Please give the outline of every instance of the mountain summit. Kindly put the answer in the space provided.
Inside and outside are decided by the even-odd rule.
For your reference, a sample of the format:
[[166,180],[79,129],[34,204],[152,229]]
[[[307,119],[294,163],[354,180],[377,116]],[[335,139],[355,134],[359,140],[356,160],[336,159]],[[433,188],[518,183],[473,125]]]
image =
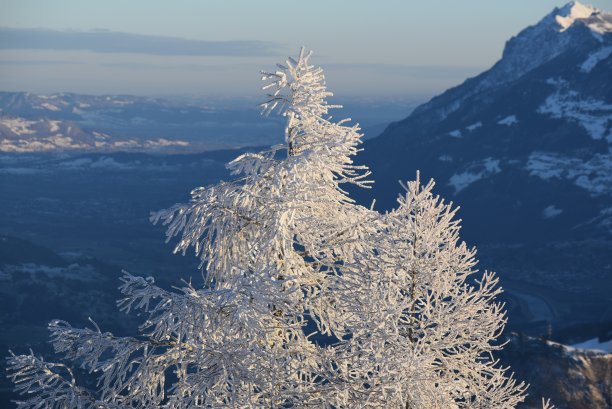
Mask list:
[[612,14],[592,7],[584,5],[576,1],[572,1],[559,9],[557,8],[542,21],[554,20],[559,27],[558,31],[562,32],[575,24],[582,25],[592,31],[597,39],[601,39],[598,35],[612,31]]
[[612,42],[612,13],[604,11],[573,1],[560,8],[556,8],[537,23],[524,29],[506,43],[501,60],[488,70],[459,87],[453,88],[443,94],[453,100],[453,104],[444,103],[448,98],[441,99],[437,97],[416,109],[415,113],[432,110],[438,120],[443,120],[445,116],[458,109],[461,102],[474,94],[499,87],[514,81],[534,69],[566,53],[582,53],[586,50],[601,49],[601,53],[594,57],[602,59],[609,55]]
[[[424,178],[433,177],[437,183],[437,191],[461,206],[460,216],[464,219],[464,237],[479,247],[483,265],[508,274],[505,286],[518,305],[527,305],[543,292],[550,295],[538,305],[552,308],[519,308],[511,313],[511,325],[544,329],[546,321],[551,321],[554,328],[587,321],[612,322],[612,310],[607,312],[612,281],[612,14],[574,2],[554,10],[534,25],[526,28],[507,42],[501,59],[488,70],[433,98],[403,120],[392,124],[379,136],[366,142],[358,161],[371,167],[376,183],[371,191],[354,193],[359,201],[368,206],[375,197],[380,210],[394,208],[398,180],[412,179],[418,169]],[[526,290],[533,292],[526,298],[522,296]],[[536,294],[538,286],[545,289]]]
[[[368,143],[363,160],[372,167],[378,181],[410,177],[418,169],[435,178],[447,195],[454,195],[467,212],[476,214],[466,219],[482,220],[482,199],[496,204],[496,214],[483,221],[484,231],[474,229],[474,236],[481,240],[517,239],[528,232],[544,237],[557,237],[562,234],[571,239],[584,230],[585,237],[612,235],[612,14],[574,2],[554,10],[534,25],[526,28],[507,42],[501,59],[488,70],[443,93],[417,108],[408,118],[390,125],[382,135]],[[374,188],[375,195],[382,198],[382,207],[391,207],[393,203],[386,193],[394,191],[395,185],[383,182]],[[497,217],[500,211],[507,212],[504,218]]]
[[491,69],[487,78],[491,82],[509,81],[516,79],[534,68],[543,64],[568,51],[596,47],[598,43],[605,42],[604,36],[612,32],[612,13],[604,12],[577,2],[571,2],[560,8],[556,8],[535,25],[528,27],[507,42],[503,54],[503,58]]

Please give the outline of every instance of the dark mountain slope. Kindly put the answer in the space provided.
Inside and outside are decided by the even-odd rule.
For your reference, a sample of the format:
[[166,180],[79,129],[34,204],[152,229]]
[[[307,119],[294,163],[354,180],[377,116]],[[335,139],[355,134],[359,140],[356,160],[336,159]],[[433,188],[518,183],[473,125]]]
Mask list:
[[[367,142],[359,160],[372,168],[376,182],[372,192],[357,192],[364,203],[375,197],[382,208],[392,208],[399,188],[396,180],[413,178],[417,169],[427,178],[437,179],[439,192],[461,205],[468,237],[479,242],[542,240],[554,238],[609,237],[612,185],[612,157],[610,153],[612,138],[612,32],[596,33],[589,25],[592,18],[576,19],[565,31],[555,18],[567,18],[584,7],[575,2],[552,13],[535,26],[528,28],[507,43],[503,59],[488,71],[448,91],[419,107],[408,118],[393,124],[379,137]],[[592,14],[605,17],[612,28],[612,14],[592,10]],[[535,50],[550,50],[542,55]]]
[[609,309],[612,285],[612,14],[572,2],[548,15],[535,25],[527,28],[507,43],[501,60],[489,70],[438,96],[418,108],[404,120],[390,125],[382,135],[366,142],[358,161],[371,167],[375,183],[372,190],[353,192],[360,202],[369,205],[375,197],[378,209],[392,208],[401,189],[397,180],[413,179],[418,169],[422,179],[435,178],[438,193],[462,207],[458,216],[463,219],[463,239],[478,246],[483,267],[499,271],[511,307],[510,324],[537,334],[545,331],[550,321],[555,330],[578,323],[610,320]]

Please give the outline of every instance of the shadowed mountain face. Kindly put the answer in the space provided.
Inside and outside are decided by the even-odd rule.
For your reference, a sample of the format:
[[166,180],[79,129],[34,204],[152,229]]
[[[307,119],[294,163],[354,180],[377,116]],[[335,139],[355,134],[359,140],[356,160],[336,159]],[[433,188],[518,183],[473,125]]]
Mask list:
[[[440,193],[462,206],[468,236],[481,242],[590,237],[610,237],[612,224],[612,61],[612,14],[594,11],[589,18],[577,18],[565,28],[558,22],[568,20],[576,10],[584,12],[578,3],[554,11],[537,24],[524,30],[507,43],[503,58],[489,70],[438,96],[418,108],[407,118],[388,127],[381,136],[368,142],[359,160],[372,168],[376,182],[372,194],[382,208],[393,207],[399,179],[413,178],[418,168],[424,178],[435,177]],[[600,33],[593,29],[593,20],[608,22],[607,31]]]
[[[398,179],[413,179],[418,169],[422,179],[435,178],[440,195],[462,207],[458,215],[463,219],[462,239],[478,245],[481,267],[499,271],[509,314],[508,328],[536,335],[548,334],[552,339],[571,344],[590,338],[609,340],[612,317],[612,163],[612,15],[573,2],[551,13],[507,42],[502,59],[490,69],[418,107],[404,120],[392,124],[377,138],[367,141],[357,162],[371,167],[375,184],[372,190],[354,192],[360,202],[368,206],[375,197],[377,207],[382,210],[394,207],[399,188]],[[511,365],[517,377],[530,383],[529,398],[524,407],[541,407],[541,396],[551,397],[558,408],[612,408],[612,354],[590,353],[537,339],[514,336],[502,355],[502,363]]]
[[584,350],[566,346],[552,341],[515,334],[511,334],[508,343],[500,355],[503,365],[511,365],[517,379],[527,380],[530,384],[526,401],[521,407],[525,409],[541,409],[541,397],[550,398],[558,409],[606,409],[612,407],[612,355],[593,350]]
[[[87,317],[94,317],[100,328],[122,334],[133,333],[137,322],[125,314],[119,313],[114,302],[121,295],[117,288],[121,272],[119,267],[110,265],[94,258],[72,255],[61,256],[47,248],[21,239],[0,234],[0,325],[3,329],[0,333],[0,349],[3,359],[11,349],[16,353],[27,353],[28,349],[35,350],[37,354],[50,354],[52,349],[48,341],[47,325],[53,319],[60,318],[80,326],[91,325]],[[8,401],[19,398],[12,390],[14,385],[5,377],[6,363],[2,358],[0,369],[0,407],[15,407]]]
[[374,197],[380,210],[392,208],[400,188],[397,180],[413,179],[419,169],[422,179],[435,178],[438,193],[461,207],[459,215],[463,220],[463,239],[478,246],[482,266],[500,272],[511,310],[509,325],[532,323],[534,334],[546,331],[546,322],[552,322],[553,331],[577,322],[611,322],[612,253],[612,15],[573,2],[548,15],[507,42],[502,59],[490,69],[418,107],[404,120],[392,124],[377,138],[367,141],[357,162],[370,166],[375,182],[372,190],[354,192],[360,202],[369,205]]

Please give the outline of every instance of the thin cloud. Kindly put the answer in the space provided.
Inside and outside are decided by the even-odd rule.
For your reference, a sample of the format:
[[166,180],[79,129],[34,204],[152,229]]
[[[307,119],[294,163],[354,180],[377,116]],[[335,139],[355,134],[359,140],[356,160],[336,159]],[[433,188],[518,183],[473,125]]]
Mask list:
[[[133,70],[148,70],[152,69],[159,70],[185,70],[202,72],[203,71],[217,71],[226,72],[237,66],[230,64],[199,64],[195,63],[163,64],[139,62],[111,62],[109,63],[99,63],[98,66],[104,67]],[[243,64],[239,64],[241,68],[250,67],[256,73],[260,67],[258,64]]]
[[0,59],[0,65],[21,66],[33,65],[36,66],[43,65],[43,66],[47,65],[51,66],[60,65],[84,65],[87,63],[77,61],[61,60],[28,60],[24,59],[14,60]]
[[284,47],[277,43],[262,41],[206,41],[160,36],[136,34],[103,30],[86,31],[39,29],[0,27],[0,49],[60,50],[86,50],[98,53],[121,53],[144,54],[166,56],[276,56],[286,54]]
[[367,63],[333,63],[329,64],[322,64],[327,71],[336,70],[345,72],[350,71],[360,71],[369,72],[373,74],[399,76],[408,76],[424,78],[440,78],[462,76],[468,76],[475,75],[483,71],[484,67],[470,66],[453,66],[437,65],[427,66],[409,65],[389,64]]

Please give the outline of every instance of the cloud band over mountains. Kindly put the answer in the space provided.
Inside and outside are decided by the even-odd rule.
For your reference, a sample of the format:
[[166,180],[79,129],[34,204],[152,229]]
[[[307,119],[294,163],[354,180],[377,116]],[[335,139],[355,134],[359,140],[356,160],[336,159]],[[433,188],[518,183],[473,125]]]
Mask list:
[[144,54],[166,56],[272,56],[283,55],[287,52],[277,43],[262,41],[210,41],[194,40],[172,37],[136,34],[104,30],[86,31],[18,28],[0,27],[0,49],[59,50],[85,50],[100,53],[123,53]]

